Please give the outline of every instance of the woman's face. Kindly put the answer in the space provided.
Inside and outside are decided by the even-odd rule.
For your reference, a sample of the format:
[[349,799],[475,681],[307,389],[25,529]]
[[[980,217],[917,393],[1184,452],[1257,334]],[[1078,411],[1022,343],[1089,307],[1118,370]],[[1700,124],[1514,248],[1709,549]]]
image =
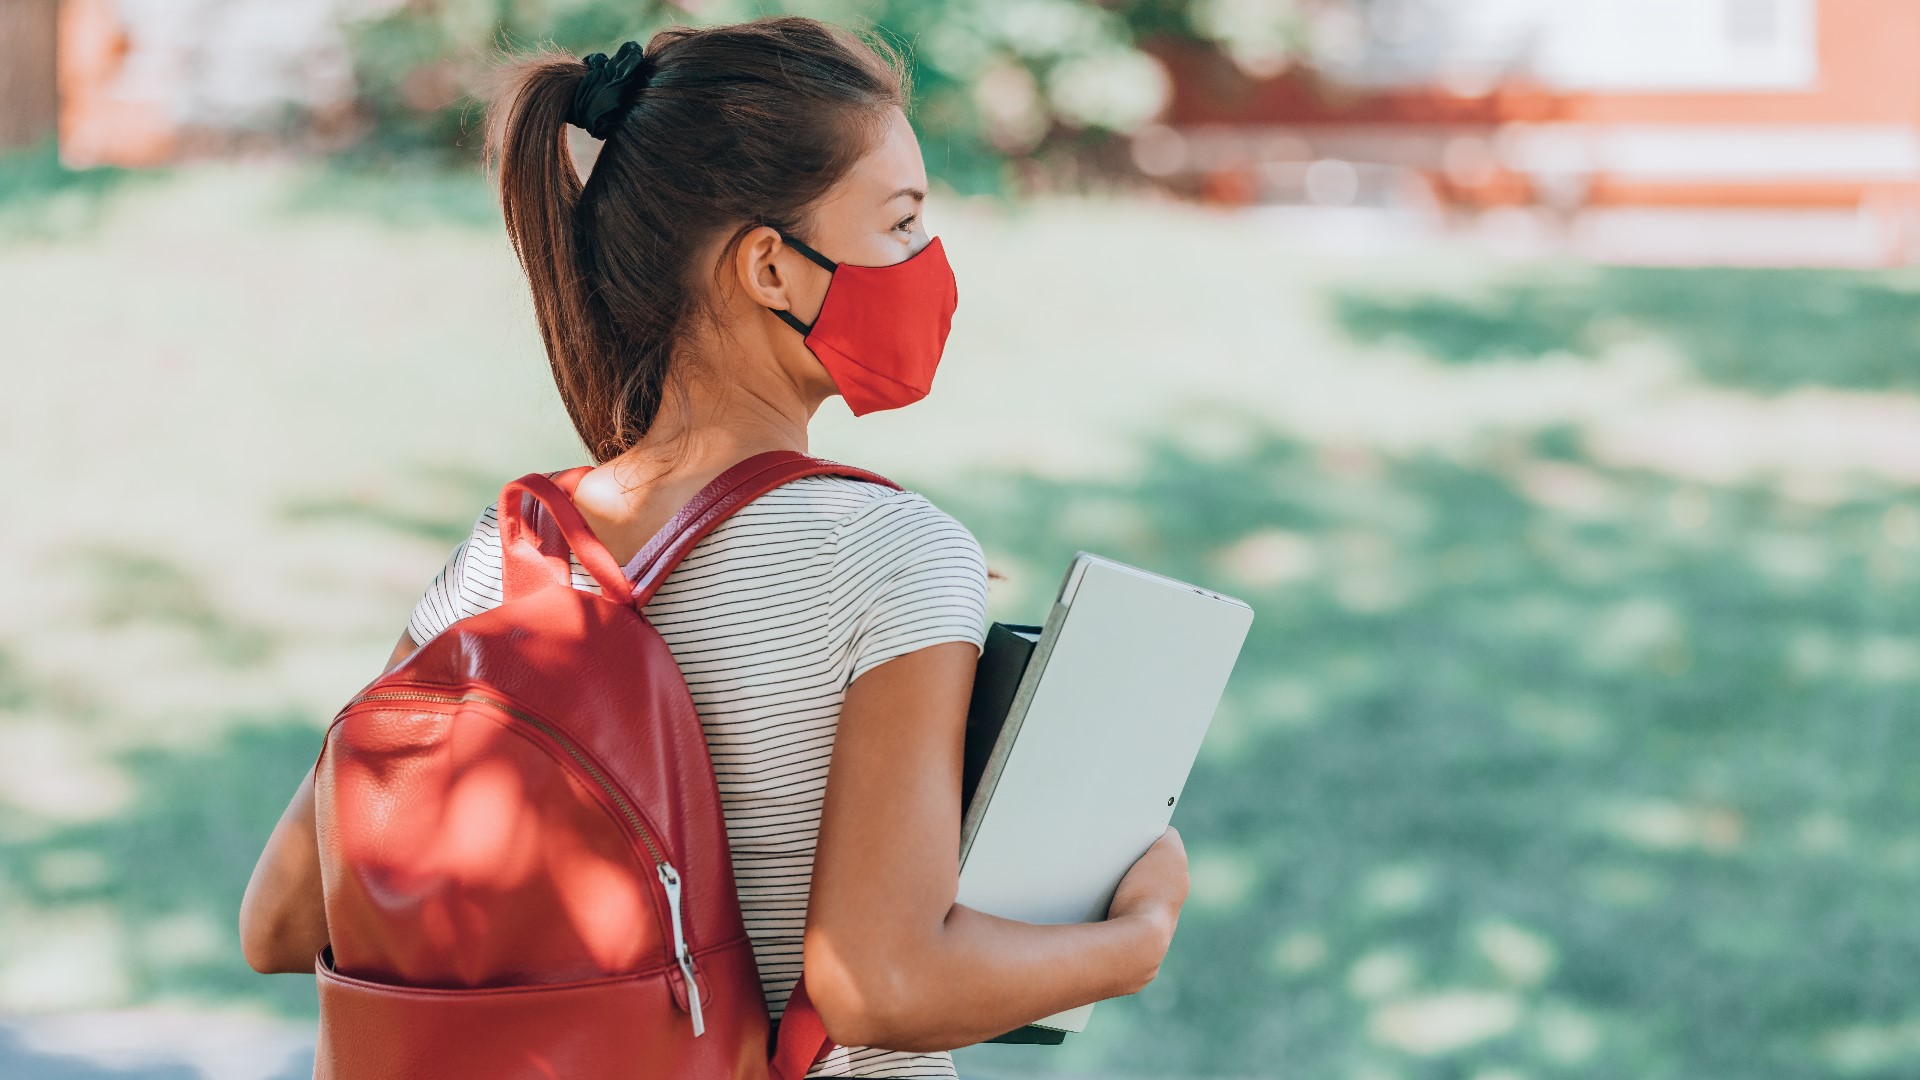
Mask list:
[[[927,182],[919,144],[902,110],[890,107],[881,139],[817,204],[799,239],[834,263],[882,267],[902,262],[928,245],[931,239],[922,218]],[[756,326],[777,372],[769,384],[804,387],[814,402],[837,391],[820,361],[806,348],[802,335],[778,319],[770,309],[784,310],[810,326],[820,315],[833,274],[782,240],[775,229],[763,225],[748,233],[736,254],[732,310],[738,326]],[[737,385],[745,377],[737,371],[730,375]]]
[[[930,241],[922,216],[927,180],[919,143],[902,110],[890,107],[884,139],[849,171],[814,210],[814,235],[800,237],[829,259],[859,265],[889,265],[906,259]],[[815,287],[824,291],[827,272],[794,251],[786,264],[803,274],[809,267],[821,278]],[[811,276],[799,281],[812,284]],[[804,318],[810,313],[795,311]]]

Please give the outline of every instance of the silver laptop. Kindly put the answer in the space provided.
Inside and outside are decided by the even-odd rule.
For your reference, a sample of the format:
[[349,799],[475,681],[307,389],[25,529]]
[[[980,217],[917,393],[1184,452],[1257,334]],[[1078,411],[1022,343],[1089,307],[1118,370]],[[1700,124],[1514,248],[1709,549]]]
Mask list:
[[[1055,925],[1104,919],[1115,888],[1130,866],[1165,831],[1250,627],[1253,610],[1240,600],[1083,551],[1076,553],[1017,685],[1010,708],[963,819],[958,902],[993,915]],[[1091,1004],[1038,1020],[1034,1026],[1057,1031],[1083,1031]]]

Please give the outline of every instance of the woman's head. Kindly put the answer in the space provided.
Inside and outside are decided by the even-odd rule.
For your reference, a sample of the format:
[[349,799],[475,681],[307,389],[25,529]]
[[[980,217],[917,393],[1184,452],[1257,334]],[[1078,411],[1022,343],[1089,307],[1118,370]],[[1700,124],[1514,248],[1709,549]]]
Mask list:
[[[732,356],[705,355],[693,343],[734,342],[739,354],[777,365],[783,375],[813,383],[825,378],[816,361],[770,309],[785,309],[809,321],[817,315],[829,275],[779,238],[798,237],[833,260],[875,266],[901,261],[925,244],[918,204],[926,186],[917,143],[904,117],[907,89],[901,58],[882,42],[803,17],[771,17],[734,25],[664,29],[646,43],[644,59],[617,57],[633,74],[615,87],[619,107],[610,107],[608,69],[586,88],[595,108],[575,108],[588,63],[548,51],[512,64],[489,113],[488,158],[497,169],[507,231],[530,281],[537,317],[559,391],[576,429],[595,461],[606,462],[633,447],[652,426],[666,398],[702,377],[725,383],[746,373],[727,369]],[[597,117],[606,138],[583,185],[567,148],[566,124]]]

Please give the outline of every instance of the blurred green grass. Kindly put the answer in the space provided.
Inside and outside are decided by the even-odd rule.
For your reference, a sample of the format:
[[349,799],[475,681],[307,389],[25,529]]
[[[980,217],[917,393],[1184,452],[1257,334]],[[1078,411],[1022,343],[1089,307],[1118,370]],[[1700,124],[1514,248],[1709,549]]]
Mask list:
[[[1920,928],[1906,913],[1920,879],[1920,731],[1911,723],[1920,663],[1920,510],[1908,472],[1842,439],[1872,409],[1908,409],[1906,276],[1499,267],[1455,253],[1386,263],[1248,243],[1242,223],[1175,208],[1049,202],[1003,218],[950,207],[965,296],[940,391],[912,411],[854,421],[833,405],[817,420],[815,453],[871,466],[923,491],[975,531],[997,570],[992,617],[1030,622],[1079,547],[1213,586],[1254,604],[1253,632],[1176,821],[1193,857],[1193,893],[1161,979],[1062,1047],[980,1047],[957,1053],[963,1075],[1304,1076],[1374,1079],[1907,1077],[1920,1068]],[[505,478],[579,461],[552,397],[505,246],[482,214],[425,212],[396,229],[391,206],[433,204],[436,181],[359,175],[342,198],[322,199],[330,173],[190,175],[121,199],[86,243],[17,238],[0,248],[0,287],[23,348],[8,363],[7,454],[21,457],[35,529],[7,531],[0,653],[0,1009],[31,1011],[171,1001],[312,1015],[310,980],[253,976],[239,960],[232,919],[247,872],[335,706],[373,674],[420,589]],[[1698,396],[1757,415],[1790,388],[1824,384],[1855,392],[1813,402],[1839,447],[1798,473],[1708,477],[1654,451],[1622,453],[1615,424],[1685,427]],[[149,288],[136,312],[88,321],[63,281]],[[1132,243],[1167,253],[1149,265],[1112,256]],[[1637,359],[1652,348],[1673,361],[1652,378]]]
[[1703,380],[1768,393],[1812,384],[1868,390],[1920,391],[1920,364],[1914,364],[1915,343],[1920,341],[1920,276],[1911,272],[1816,271],[1723,269],[1709,273],[1677,268],[1613,267],[1519,277],[1483,294],[1465,297],[1433,293],[1389,297],[1352,289],[1334,298],[1340,322],[1357,341],[1406,340],[1445,362],[1462,363],[1565,352],[1590,353],[1615,339],[1640,334],[1671,339]]
[[[1228,566],[1275,583],[1241,590],[1258,614],[1229,699],[1175,822],[1191,840],[1195,889],[1164,975],[1111,1027],[1106,1062],[1143,1075],[1295,1075],[1700,1077],[1905,1074],[1914,1061],[1893,1032],[1911,1013],[1920,928],[1904,914],[1919,883],[1920,733],[1912,723],[1920,621],[1910,590],[1920,559],[1884,534],[1904,519],[1890,491],[1851,500],[1816,517],[1763,488],[1717,491],[1696,508],[1684,487],[1660,476],[1592,470],[1621,491],[1615,512],[1581,518],[1534,504],[1506,472],[1430,458],[1345,460],[1275,437],[1226,462],[1197,459],[1172,441],[1154,448],[1143,476],[1107,486],[982,476],[974,487],[1017,490],[962,515],[998,546],[1055,566],[1080,545],[1196,580],[1221,581]],[[1104,506],[1110,528],[1061,536],[1053,525]],[[1523,469],[1591,470],[1544,453]]]

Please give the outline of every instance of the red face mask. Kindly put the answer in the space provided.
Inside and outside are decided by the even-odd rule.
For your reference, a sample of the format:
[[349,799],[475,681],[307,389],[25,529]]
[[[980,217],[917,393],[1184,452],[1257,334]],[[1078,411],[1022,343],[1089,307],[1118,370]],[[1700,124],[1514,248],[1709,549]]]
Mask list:
[[821,362],[854,415],[896,408],[921,400],[929,392],[957,302],[957,286],[938,237],[902,262],[878,267],[834,262],[782,231],[783,240],[833,274],[819,314],[810,327],[784,309],[768,309],[804,336],[804,344]]

